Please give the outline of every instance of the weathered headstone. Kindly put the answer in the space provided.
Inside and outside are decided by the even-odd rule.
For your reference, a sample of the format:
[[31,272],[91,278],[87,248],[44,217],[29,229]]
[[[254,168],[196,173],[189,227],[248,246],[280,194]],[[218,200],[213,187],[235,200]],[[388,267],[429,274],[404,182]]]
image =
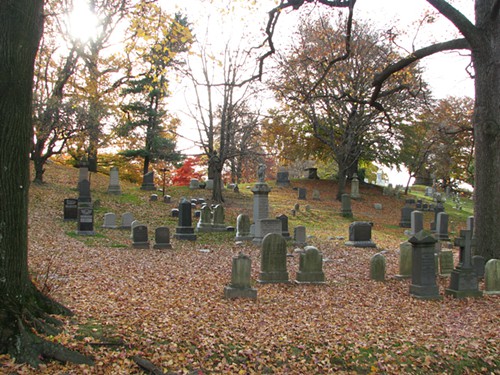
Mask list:
[[116,167],[112,167],[110,170],[109,180],[109,184],[107,192],[109,194],[120,195],[121,191],[119,179],[119,169]]
[[259,224],[260,230],[259,235],[256,234],[252,241],[255,244],[261,244],[264,238],[267,234],[274,233],[281,235],[282,231],[282,224],[280,220],[267,218],[268,219],[260,219]]
[[303,188],[300,188],[299,186],[298,191],[298,199],[301,200],[306,200],[307,198],[307,189]]
[[186,240],[195,241],[197,237],[192,226],[192,207],[190,202],[184,198],[182,198],[179,204],[178,213],[179,211],[178,224],[174,237],[179,240]]
[[78,200],[73,198],[66,198],[68,199],[64,199],[64,207],[63,216],[65,221],[72,221],[77,220],[78,216]]
[[474,236],[474,216],[468,216],[466,220],[466,230],[467,230],[471,231]]
[[449,241],[450,239],[448,233],[448,224],[449,218],[448,214],[444,212],[441,212],[437,214],[436,229],[436,238],[440,241]]
[[213,211],[212,228],[213,231],[224,231],[226,230],[225,217],[225,211],[223,206],[219,204],[215,206]]
[[92,207],[79,207],[78,209],[77,230],[77,234],[82,235],[95,235],[94,228],[94,211]]
[[443,250],[439,252],[440,277],[441,276],[450,276],[454,268],[454,264],[453,253],[451,250]]
[[451,295],[456,298],[475,297],[481,297],[483,293],[479,290],[478,279],[472,264],[472,247],[475,241],[472,237],[472,231],[462,230],[460,232],[460,237],[455,239],[455,246],[460,246],[460,261],[458,266],[453,270],[451,274],[449,287],[445,291],[446,295]]
[[166,203],[171,203],[171,196],[169,195],[164,195],[163,198],[163,202]]
[[500,259],[490,259],[485,266],[485,275],[484,277],[485,289],[484,293],[490,295],[500,295]]
[[269,233],[264,238],[262,242],[261,253],[261,269],[258,282],[261,283],[288,283],[289,281],[287,269],[287,247],[285,239],[280,234],[274,233]]
[[349,229],[349,240],[345,244],[346,246],[361,247],[370,247],[368,248],[376,247],[376,245],[371,238],[372,224],[368,222],[363,222],[357,221],[359,222],[354,222],[350,224]]
[[200,219],[199,220],[196,227],[196,231],[199,232],[211,232],[212,230],[212,212],[209,205],[204,205],[201,209]]
[[253,233],[254,237],[260,238],[259,242],[262,240],[263,236],[261,235],[260,222],[261,219],[265,219],[269,217],[269,204],[268,197],[270,190],[269,186],[264,182],[257,182],[251,190],[253,194]]
[[172,246],[170,242],[170,231],[168,227],[159,227],[155,229],[155,243],[153,246],[154,249],[172,249]]
[[420,211],[412,211],[411,214],[411,232],[410,230],[411,235],[414,235],[424,229],[424,217],[422,212]]
[[205,189],[208,190],[213,190],[214,183],[213,179],[207,179],[205,182]]
[[377,210],[381,210],[383,209],[383,205],[380,203],[374,203],[374,208]]
[[385,281],[386,267],[386,260],[382,253],[377,253],[371,257],[370,264],[370,278],[371,280],[380,281]]
[[438,214],[445,211],[445,210],[444,206],[442,202],[438,202],[435,207],[431,208],[430,206],[429,209],[434,211],[434,221],[432,222],[431,223],[430,227],[431,231],[435,232],[436,230],[437,222],[437,218]]
[[306,246],[303,253],[300,254],[299,266],[299,270],[297,271],[296,278],[296,283],[304,283],[321,284],[325,282],[325,277],[324,273],[322,269],[323,263],[323,257],[321,252],[319,252],[317,248],[312,246]]
[[287,240],[289,240],[291,237],[289,232],[288,223],[288,216],[284,214],[280,215],[275,218],[281,221],[281,226],[282,230],[281,233],[283,237]]
[[414,208],[413,207],[405,206],[402,208],[401,209],[401,217],[400,221],[399,226],[405,228],[411,228],[411,214],[414,210]]
[[116,221],[116,215],[113,213],[106,213],[104,216],[104,222],[102,226],[104,228],[112,229],[116,229],[117,228]]
[[236,236],[235,239],[237,241],[250,241],[254,238],[253,237],[250,232],[250,219],[248,215],[244,214],[240,214],[237,218]]
[[289,178],[289,172],[284,169],[280,168],[280,169],[277,173],[277,177],[276,186],[286,187],[291,185]]
[[189,188],[192,189],[198,189],[200,188],[200,184],[198,179],[194,178],[193,177],[190,181]]
[[81,205],[87,205],[91,204],[92,198],[91,200],[90,184],[89,180],[84,180],[80,181],[79,186],[79,191],[78,204]]
[[145,225],[140,224],[135,226],[134,226],[132,230],[132,245],[134,248],[149,249],[148,230],[147,226]]
[[124,229],[130,229],[131,227],[131,225],[134,220],[133,214],[129,212],[125,212],[127,213],[122,214],[121,221],[121,228]]
[[353,199],[358,199],[360,198],[359,187],[359,181],[356,173],[354,173],[351,182],[351,188],[350,197]]
[[147,190],[151,191],[156,190],[156,187],[154,183],[154,173],[155,172],[151,171],[143,175],[143,181],[140,189],[143,190]]
[[257,299],[257,290],[251,287],[251,258],[241,253],[239,255],[232,258],[232,266],[231,283],[224,288],[224,296],[229,299],[242,298]]
[[173,209],[171,209],[171,217],[178,218],[179,216],[179,209],[175,208]]
[[89,180],[89,170],[88,165],[86,161],[83,161],[79,168],[79,176],[78,180],[77,189],[80,190],[80,183],[84,180],[90,181]]
[[320,191],[317,189],[313,189],[312,195],[312,199],[315,200],[321,200],[320,195]]
[[306,246],[306,227],[304,226],[298,226],[294,228],[294,244],[297,246],[302,247]]
[[158,195],[156,194],[151,194],[149,200],[152,201],[158,201]]
[[353,216],[351,205],[351,199],[349,195],[347,194],[342,194],[341,197],[341,215],[344,217],[349,217],[349,218]]
[[409,239],[409,241],[412,245],[412,279],[410,287],[410,294],[414,297],[420,299],[441,299],[438,286],[436,282],[436,275],[435,246],[436,240],[430,232],[423,230],[418,233]]
[[406,278],[410,278],[412,274],[412,244],[408,242],[403,242],[400,244],[399,265],[399,274],[395,278],[401,279]]

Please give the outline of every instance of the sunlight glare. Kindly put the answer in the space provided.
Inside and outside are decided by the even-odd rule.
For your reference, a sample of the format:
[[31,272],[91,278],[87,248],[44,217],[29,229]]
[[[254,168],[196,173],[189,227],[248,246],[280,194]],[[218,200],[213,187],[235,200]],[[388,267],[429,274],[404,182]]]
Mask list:
[[97,31],[98,21],[97,16],[90,10],[88,2],[85,0],[74,0],[74,5],[73,10],[69,16],[70,28],[70,32],[72,37],[79,40],[83,42],[90,40],[97,35]]

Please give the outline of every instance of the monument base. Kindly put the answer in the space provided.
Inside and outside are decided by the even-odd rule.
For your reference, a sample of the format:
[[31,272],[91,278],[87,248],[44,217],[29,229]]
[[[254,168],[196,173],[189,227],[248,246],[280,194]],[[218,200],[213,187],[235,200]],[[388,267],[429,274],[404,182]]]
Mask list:
[[224,289],[224,297],[228,299],[244,298],[249,299],[254,299],[254,301],[257,297],[257,290],[253,288],[235,288],[230,286],[226,286]]
[[457,269],[452,270],[450,277],[450,283],[449,287],[445,291],[445,295],[450,295],[456,298],[477,297],[482,297],[483,293],[479,290],[478,285],[478,279],[475,273],[472,269]]
[[150,244],[148,243],[150,242],[133,242],[132,244],[133,248],[140,249],[149,249]]
[[443,298],[442,297],[439,293],[439,288],[436,286],[424,286],[412,284],[410,286],[410,294],[415,298],[425,300],[440,300]]
[[194,232],[194,228],[190,227],[176,227],[176,232],[173,237],[179,240],[185,240],[194,241],[198,238]]
[[366,248],[375,248],[376,246],[376,244],[372,241],[349,241],[345,242],[346,247],[347,246],[357,247]]
[[289,283],[288,271],[282,271],[280,272],[261,272],[259,276],[259,280],[257,280],[257,282],[262,284],[269,283]]
[[299,284],[324,284],[325,282],[325,276],[323,272],[302,272],[298,271],[296,275],[296,279],[295,282]]

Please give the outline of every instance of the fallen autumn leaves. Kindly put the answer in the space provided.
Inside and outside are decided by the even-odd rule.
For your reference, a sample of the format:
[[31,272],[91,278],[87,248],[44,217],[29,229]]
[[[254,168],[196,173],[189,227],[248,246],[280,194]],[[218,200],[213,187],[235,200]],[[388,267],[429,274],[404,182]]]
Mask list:
[[[398,281],[392,278],[398,271],[398,244],[401,238],[402,229],[374,232],[375,241],[379,247],[387,250],[387,281],[382,283],[369,280],[369,259],[378,249],[345,248],[342,241],[328,238],[347,234],[347,221],[332,214],[331,232],[313,223],[322,221],[320,209],[333,211],[336,204],[322,193],[323,201],[317,204],[309,218],[308,233],[315,236],[311,241],[324,254],[327,285],[254,285],[258,290],[257,301],[223,299],[223,289],[230,281],[231,257],[242,251],[251,257],[253,281],[258,278],[260,249],[250,244],[236,246],[230,233],[200,234],[197,243],[173,241],[173,250],[132,250],[128,231],[100,229],[103,211],[96,214],[96,225],[99,235],[93,238],[72,235],[75,224],[61,221],[63,198],[77,194],[69,189],[76,184],[76,170],[52,165],[46,186],[32,188],[30,223],[30,266],[40,285],[47,287],[53,297],[74,311],[63,333],[52,339],[95,358],[95,367],[50,362],[36,370],[15,364],[8,358],[0,358],[4,362],[0,371],[22,374],[144,374],[132,356],[147,359],[164,372],[205,374],[216,373],[241,374],[262,373],[293,374],[350,373],[500,373],[498,354],[500,347],[500,298],[492,296],[476,299],[458,300],[446,297],[441,301],[419,301],[408,296],[409,280]],[[119,214],[133,207],[135,216],[149,225],[151,234],[155,225],[168,225],[173,231],[175,226],[168,216],[169,206],[161,202],[149,203],[145,195],[140,204],[129,205],[105,194],[107,177],[93,175],[93,197],[100,199],[102,208]],[[250,195],[227,205],[228,224],[235,224],[235,215],[251,206]],[[394,200],[391,212],[387,198],[375,197],[386,200],[380,220],[397,225],[400,203]],[[287,260],[290,279],[294,279],[298,264],[298,255]],[[286,201],[286,191],[279,190],[269,203]],[[358,210],[368,212],[372,203],[368,195],[366,201],[359,204]],[[440,277],[439,283],[442,293],[449,281]],[[136,195],[146,194],[129,186]]]

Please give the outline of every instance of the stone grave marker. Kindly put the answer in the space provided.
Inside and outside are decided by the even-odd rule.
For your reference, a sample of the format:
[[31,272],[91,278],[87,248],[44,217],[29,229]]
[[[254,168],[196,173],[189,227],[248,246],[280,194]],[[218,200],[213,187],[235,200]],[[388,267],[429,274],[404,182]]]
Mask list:
[[472,264],[472,248],[475,244],[475,239],[472,238],[472,231],[462,230],[460,232],[460,237],[455,239],[455,246],[460,246],[460,260],[459,264],[451,273],[449,288],[446,289],[445,293],[456,298],[475,297],[481,297],[483,293],[479,290],[478,279]]
[[163,202],[168,204],[171,203],[171,196],[169,195],[164,195],[163,198]]
[[270,190],[269,186],[264,182],[258,181],[251,190],[253,194],[253,233],[255,237],[262,239],[264,237],[261,235],[260,222],[261,219],[265,219],[269,217],[269,202],[268,197]]
[[64,199],[64,206],[63,215],[64,221],[73,221],[77,220],[78,216],[78,200],[73,198],[66,198],[68,199]]
[[467,230],[471,231],[474,236],[474,216],[468,216],[466,220],[466,230]]
[[81,205],[87,205],[87,206],[91,204],[92,198],[91,200],[90,184],[89,180],[86,179],[79,182],[79,191],[78,204]]
[[299,187],[298,190],[298,199],[301,200],[306,200],[307,198],[307,189]]
[[232,266],[231,283],[224,288],[224,296],[229,299],[242,298],[257,299],[257,290],[251,287],[251,258],[241,253],[239,255],[232,258]]
[[226,230],[225,217],[225,211],[223,206],[219,204],[214,207],[212,221],[212,230],[215,231],[224,231]]
[[259,224],[260,228],[260,233],[258,237],[257,234],[256,234],[252,241],[255,244],[261,244],[263,240],[263,239],[267,234],[274,233],[281,235],[282,231],[282,224],[280,220],[267,218],[268,219],[261,219]]
[[451,250],[443,250],[439,252],[440,277],[441,276],[450,276],[454,268],[454,264],[453,253]]
[[240,214],[237,218],[237,222],[236,233],[235,241],[250,241],[254,238],[253,237],[250,232],[250,219],[248,215],[244,214]]
[[158,195],[156,194],[151,194],[149,200],[150,201],[158,201]]
[[131,225],[134,220],[133,214],[129,212],[125,212],[127,213],[122,214],[121,219],[121,229],[130,229],[131,227]]
[[485,289],[484,293],[490,295],[500,295],[500,259],[490,259],[485,266],[485,275],[484,277]]
[[119,171],[118,167],[113,167],[110,169],[109,182],[107,193],[109,194],[118,195],[122,194],[121,193],[121,191],[119,179]]
[[116,229],[117,228],[116,221],[116,215],[113,213],[106,213],[104,216],[104,222],[102,226],[104,228],[112,229]]
[[159,227],[155,229],[155,243],[153,246],[154,249],[172,249],[172,246],[170,242],[170,231],[168,227]]
[[342,194],[341,199],[341,214],[344,218],[345,217],[351,218],[353,215],[351,205],[351,199],[349,195],[350,194]]
[[434,211],[434,222],[432,222],[430,227],[431,231],[435,232],[436,230],[437,222],[437,218],[438,214],[445,211],[445,210],[444,206],[442,202],[438,202],[435,207],[431,208],[430,206],[429,209]]
[[83,161],[81,165],[79,167],[79,177],[78,179],[77,190],[80,190],[80,183],[85,180],[89,181],[89,169],[86,161]]
[[278,216],[275,218],[281,221],[281,226],[282,230],[281,233],[283,237],[287,240],[291,239],[288,226],[288,216],[284,214]]
[[399,279],[411,278],[412,272],[412,243],[407,242],[400,243],[399,266],[399,274],[395,276]]
[[262,242],[261,253],[261,268],[258,283],[288,283],[289,281],[287,269],[287,247],[285,239],[280,234],[274,233],[269,233],[264,238]]
[[358,199],[360,198],[359,187],[359,182],[358,177],[356,173],[354,173],[351,182],[351,188],[350,197],[353,199]]
[[209,205],[204,205],[201,209],[200,219],[199,220],[196,227],[196,231],[199,232],[211,232],[212,230],[212,212]]
[[173,209],[171,209],[171,217],[175,217],[178,218],[179,216],[179,209],[175,208]]
[[412,236],[424,229],[424,219],[423,212],[414,210],[416,211],[411,211],[410,223],[411,221],[411,229],[410,233]]
[[195,241],[197,237],[192,226],[192,207],[190,202],[184,198],[182,198],[178,209],[179,214],[178,221],[178,225],[176,228],[176,232],[173,237],[180,240],[186,240]]
[[214,183],[213,179],[207,179],[205,182],[205,189],[208,190],[213,190]]
[[376,247],[376,244],[372,241],[371,236],[372,224],[368,222],[364,222],[358,221],[359,222],[354,222],[350,224],[349,229],[349,240],[345,244],[346,246],[361,247],[370,247],[368,248]]
[[420,299],[442,299],[439,293],[439,289],[436,282],[436,273],[435,244],[437,241],[430,232],[423,230],[418,233],[409,239],[409,241],[412,245],[412,279],[410,287],[410,294],[414,297]]
[[294,243],[296,246],[303,247],[307,245],[306,240],[306,227],[304,226],[298,226],[294,228]]
[[289,178],[289,172],[285,170],[280,168],[280,169],[277,173],[277,177],[276,186],[285,187],[287,187],[291,185]]
[[135,248],[145,249],[149,249],[148,230],[147,226],[139,223],[138,225],[133,226],[132,231],[132,246]]
[[294,209],[292,209],[296,211],[294,212],[299,212],[300,210],[300,205],[301,204],[297,203],[294,205]]
[[299,269],[296,274],[296,283],[302,283],[321,284],[325,283],[325,277],[324,273],[322,269],[323,263],[323,258],[322,254],[316,247],[310,246],[306,246],[303,253],[300,254]]
[[414,208],[409,206],[403,206],[405,207],[401,208],[401,217],[400,221],[399,226],[405,228],[411,228],[411,214],[414,210]]
[[156,190],[156,187],[154,183],[154,173],[155,172],[151,171],[143,175],[143,181],[140,189],[143,190],[153,191]]
[[200,184],[198,179],[194,178],[193,177],[190,181],[189,188],[193,190],[195,189],[199,189],[200,188]]
[[78,209],[77,230],[77,234],[82,235],[95,235],[94,228],[94,211],[92,207],[79,207]]
[[437,216],[436,227],[436,238],[440,241],[449,241],[450,239],[448,235],[448,227],[449,217],[447,213],[443,212],[439,212]]
[[372,256],[370,262],[370,279],[376,281],[385,281],[386,267],[386,260],[382,253],[377,253]]
[[374,203],[374,208],[377,210],[381,210],[383,209],[383,205],[380,203]]

